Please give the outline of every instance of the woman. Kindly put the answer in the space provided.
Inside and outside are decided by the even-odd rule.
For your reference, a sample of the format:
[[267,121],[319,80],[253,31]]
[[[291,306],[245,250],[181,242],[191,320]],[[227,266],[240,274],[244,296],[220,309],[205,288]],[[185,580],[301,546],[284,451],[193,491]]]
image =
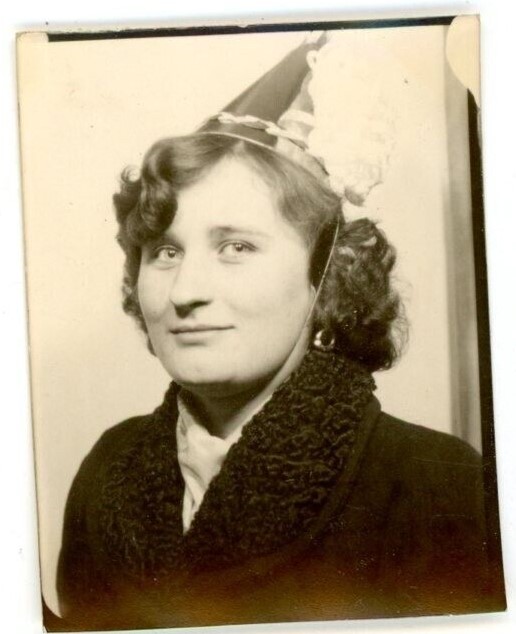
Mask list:
[[[503,600],[492,584],[486,552],[482,474],[479,457],[470,447],[455,438],[394,419],[381,411],[370,372],[389,367],[395,361],[399,302],[390,282],[395,253],[380,230],[369,220],[344,221],[340,196],[331,190],[312,157],[299,149],[298,138],[288,153],[265,145],[256,135],[268,135],[284,143],[286,127],[259,126],[273,117],[251,117],[234,107],[190,136],[161,140],[148,151],[136,181],[125,174],[115,202],[120,242],[126,256],[123,305],[147,333],[149,347],[173,380],[163,402],[151,415],[129,419],[106,432],[83,462],[68,498],[58,580],[62,611],[70,629],[113,629],[472,612],[502,608]],[[241,103],[249,110],[249,93]]]

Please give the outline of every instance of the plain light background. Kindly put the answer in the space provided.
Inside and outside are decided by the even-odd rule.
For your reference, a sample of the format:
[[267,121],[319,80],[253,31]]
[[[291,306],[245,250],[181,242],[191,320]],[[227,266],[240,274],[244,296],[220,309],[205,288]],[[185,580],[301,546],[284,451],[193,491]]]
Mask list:
[[[4,242],[2,271],[5,278],[2,302],[2,320],[8,319],[4,332],[3,359],[6,363],[6,375],[4,379],[6,405],[5,428],[11,434],[5,438],[6,458],[2,458],[2,485],[7,485],[8,500],[22,502],[21,523],[12,528],[10,519],[16,511],[7,514],[8,519],[1,524],[10,540],[1,542],[8,550],[3,561],[12,562],[1,595],[9,608],[6,618],[26,629],[16,631],[34,631],[37,614],[37,587],[33,576],[34,556],[34,517],[31,502],[31,463],[28,449],[30,434],[27,418],[27,393],[26,364],[23,346],[23,303],[21,270],[19,211],[15,146],[16,135],[13,127],[8,136],[13,153],[2,172],[2,193],[11,194],[11,202],[2,204],[2,220],[7,220],[10,233],[3,232]],[[493,314],[493,336],[495,344],[495,402],[497,406],[497,431],[499,460],[508,472],[512,447],[506,430],[511,421],[507,403],[504,410],[503,388],[514,383],[514,371],[510,356],[515,350],[514,337],[509,329],[503,330],[504,325],[509,326],[514,318],[514,293],[511,297],[510,271],[505,278],[500,272],[505,268],[512,236],[505,221],[511,212],[510,193],[514,186],[514,166],[508,158],[500,160],[500,147],[511,138],[505,120],[503,130],[494,133],[489,117],[493,116],[498,124],[502,117],[490,113],[491,100],[498,95],[493,113],[508,106],[496,92],[499,79],[504,86],[509,80],[498,63],[491,69],[484,56],[484,91],[483,98],[485,159],[488,179],[486,183],[489,245],[490,285]],[[506,617],[463,617],[455,620],[457,626],[461,623],[485,628],[487,622],[490,630],[507,627]],[[507,19],[495,23],[497,31],[492,33],[484,20],[484,38],[495,50],[508,42],[501,36]],[[500,484],[504,501],[511,502],[510,479]],[[498,360],[504,352],[508,354],[508,365],[500,373]],[[376,623],[367,625],[369,630],[386,627],[393,631],[393,625]],[[32,616],[24,614],[27,604],[34,608]],[[11,104],[11,115],[3,120],[15,124]],[[361,626],[348,623],[342,627],[348,629]],[[232,7],[233,14],[242,14],[242,10]],[[27,18],[19,27],[31,25]],[[496,143],[490,142],[490,133],[495,135]],[[497,302],[505,302],[504,306],[497,309]],[[404,621],[399,627],[408,627],[408,621]],[[491,169],[490,159],[497,168]],[[146,6],[148,18],[151,10]],[[508,535],[511,527],[505,527]],[[442,618],[433,621],[443,623]],[[469,3],[461,8],[472,7]],[[497,17],[493,9],[491,16]]]

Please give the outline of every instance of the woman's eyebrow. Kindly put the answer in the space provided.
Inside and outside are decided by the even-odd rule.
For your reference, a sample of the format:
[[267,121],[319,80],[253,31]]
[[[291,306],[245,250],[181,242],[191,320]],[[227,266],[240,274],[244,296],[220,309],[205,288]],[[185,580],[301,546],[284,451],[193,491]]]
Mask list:
[[269,234],[254,227],[250,227],[234,225],[224,225],[220,226],[217,226],[210,229],[210,236],[216,239],[219,239],[235,235],[247,235],[264,238],[270,238]]

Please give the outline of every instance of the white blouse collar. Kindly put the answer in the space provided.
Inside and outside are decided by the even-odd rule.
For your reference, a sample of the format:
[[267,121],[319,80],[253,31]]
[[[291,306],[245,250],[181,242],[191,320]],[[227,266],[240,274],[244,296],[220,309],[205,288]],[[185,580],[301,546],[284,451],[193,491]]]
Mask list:
[[210,434],[206,427],[200,423],[194,412],[180,392],[178,396],[178,421],[176,431],[179,465],[185,484],[185,492],[183,500],[182,519],[184,533],[188,530],[195,514],[199,508],[211,481],[219,472],[230,447],[238,441],[245,425],[254,414],[244,421],[227,437],[223,439]]

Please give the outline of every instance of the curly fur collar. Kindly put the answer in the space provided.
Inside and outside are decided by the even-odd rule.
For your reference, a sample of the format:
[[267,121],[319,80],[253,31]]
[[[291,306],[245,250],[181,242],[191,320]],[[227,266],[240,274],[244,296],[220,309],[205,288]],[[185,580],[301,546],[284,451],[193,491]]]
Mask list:
[[177,385],[171,384],[163,403],[148,419],[148,423],[136,442],[121,452],[109,469],[100,500],[100,527],[105,555],[115,567],[136,578],[158,578],[175,570],[194,571],[208,570],[242,561],[249,557],[269,554],[290,543],[313,526],[353,451],[357,429],[374,389],[373,379],[361,366],[332,354],[310,350],[297,371],[282,385],[259,413],[245,426],[241,438],[229,451],[220,473],[213,479],[189,531],[183,536],[181,510],[184,487],[176,455]]

